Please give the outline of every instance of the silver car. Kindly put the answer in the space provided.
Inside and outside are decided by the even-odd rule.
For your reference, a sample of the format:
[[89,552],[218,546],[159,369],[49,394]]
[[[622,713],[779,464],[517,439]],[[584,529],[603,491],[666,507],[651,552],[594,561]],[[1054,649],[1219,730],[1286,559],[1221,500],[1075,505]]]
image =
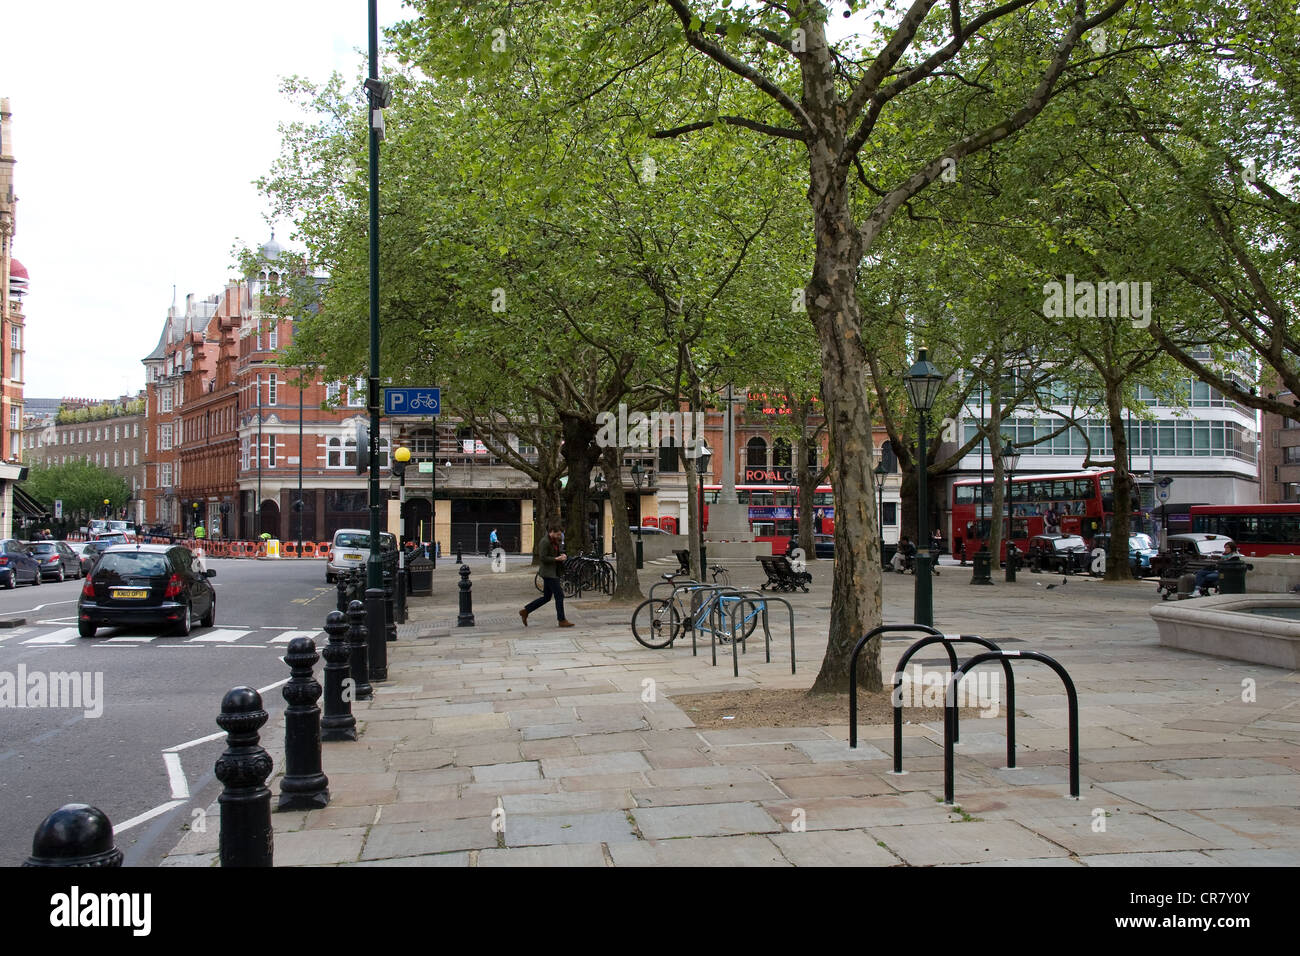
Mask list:
[[[370,544],[370,532],[365,529],[341,529],[335,532],[332,542],[326,570],[326,583],[334,583],[339,573],[359,567],[364,567],[369,556]],[[395,553],[397,546],[396,538],[392,533],[380,532],[380,547],[382,552]]]

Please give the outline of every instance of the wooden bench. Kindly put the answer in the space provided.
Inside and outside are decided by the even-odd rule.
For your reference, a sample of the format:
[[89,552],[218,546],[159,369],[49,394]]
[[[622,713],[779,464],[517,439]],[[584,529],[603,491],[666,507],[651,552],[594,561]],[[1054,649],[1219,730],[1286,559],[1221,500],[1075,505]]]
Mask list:
[[796,571],[785,556],[759,556],[755,558],[762,566],[768,579],[759,588],[765,590],[769,588],[779,591],[791,591],[800,590],[807,592],[813,576],[805,571]]

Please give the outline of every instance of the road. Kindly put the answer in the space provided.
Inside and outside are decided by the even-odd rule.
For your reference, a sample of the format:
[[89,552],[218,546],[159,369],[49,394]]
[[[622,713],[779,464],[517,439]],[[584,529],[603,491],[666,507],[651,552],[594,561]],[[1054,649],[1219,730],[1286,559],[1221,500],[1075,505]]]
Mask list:
[[0,591],[0,621],[26,617],[26,626],[0,630],[0,681],[36,674],[78,672],[92,676],[84,685],[90,691],[102,679],[102,697],[89,708],[6,708],[0,712],[0,866],[18,865],[30,853],[32,836],[41,819],[64,803],[83,802],[100,807],[114,824],[127,866],[153,866],[174,844],[197,810],[209,806],[221,789],[211,770],[225,743],[215,720],[223,693],[237,685],[260,688],[272,722],[280,722],[285,704],[278,685],[289,677],[282,655],[293,636],[312,636],[322,648],[324,616],[335,607],[336,591],[324,583],[323,561],[209,560],[218,601],[214,628],[196,628],[188,638],[164,636],[157,628],[104,628],[92,639],[79,639],[76,630],[76,603],[82,582],[71,580]]

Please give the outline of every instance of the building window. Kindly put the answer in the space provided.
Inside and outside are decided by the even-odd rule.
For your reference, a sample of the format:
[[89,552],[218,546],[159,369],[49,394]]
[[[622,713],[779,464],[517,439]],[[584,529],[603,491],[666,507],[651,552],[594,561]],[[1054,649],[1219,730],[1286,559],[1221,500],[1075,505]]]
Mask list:
[[344,467],[355,468],[357,461],[356,442],[354,438],[348,438],[344,444]]
[[132,465],[138,465],[139,452],[138,448],[132,450]]
[[364,407],[366,403],[366,381],[364,377],[358,377],[351,385],[349,389],[348,402],[348,407]]
[[118,468],[119,464],[119,451],[115,450],[113,453],[113,466]]
[[341,393],[341,383],[337,382],[329,382],[326,387],[326,391],[327,403],[334,405],[338,405]]
[[327,467],[334,468],[338,468],[343,466],[342,453],[342,441],[338,438],[332,438],[328,440],[327,449]]
[[273,321],[271,325],[268,328],[268,348],[275,351],[278,347],[278,331],[276,323]]
[[746,446],[746,465],[753,468],[763,468],[767,466],[767,445],[763,438],[755,436],[749,440]]
[[172,467],[171,463],[163,463],[159,465],[159,487],[170,487],[172,484]]
[[17,350],[21,348],[21,328],[16,325],[11,325],[11,349]]
[[10,413],[10,428],[15,430],[20,428],[21,420],[21,406],[11,406]]
[[160,390],[160,412],[165,413],[170,413],[173,409],[173,395],[171,387],[168,387]]
[[11,356],[11,378],[15,381],[23,381],[22,368],[22,353],[13,353]]
[[883,505],[883,524],[887,526],[895,526],[898,524],[897,515],[897,502],[885,502]]
[[268,405],[273,406],[277,404],[278,393],[277,382],[277,375],[270,372],[268,382]]
[[275,436],[268,436],[267,466],[273,468],[277,466],[277,441]]
[[166,451],[172,448],[172,424],[159,424],[158,451]]
[[241,468],[245,471],[249,470],[250,462],[250,454],[249,439],[245,437],[241,439]]

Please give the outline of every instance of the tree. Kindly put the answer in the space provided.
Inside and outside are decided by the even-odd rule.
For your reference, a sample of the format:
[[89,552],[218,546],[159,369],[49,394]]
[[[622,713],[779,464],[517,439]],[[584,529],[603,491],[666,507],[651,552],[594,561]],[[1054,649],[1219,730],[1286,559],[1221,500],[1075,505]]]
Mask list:
[[114,510],[124,507],[131,490],[124,479],[102,468],[83,461],[71,461],[60,465],[34,465],[29,468],[27,479],[21,484],[24,490],[51,511],[54,500],[62,500],[65,516],[77,516],[82,520],[103,515],[105,498],[110,502],[109,507]]

